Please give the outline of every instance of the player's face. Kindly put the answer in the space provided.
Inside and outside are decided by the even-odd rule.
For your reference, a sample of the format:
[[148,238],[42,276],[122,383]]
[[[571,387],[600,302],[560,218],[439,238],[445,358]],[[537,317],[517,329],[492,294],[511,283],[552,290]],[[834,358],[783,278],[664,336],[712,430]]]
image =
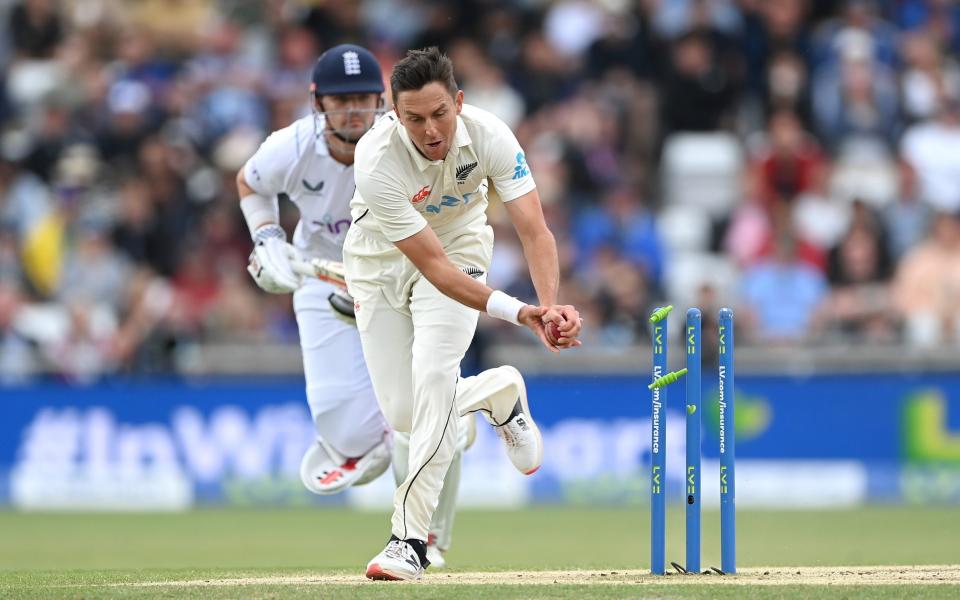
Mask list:
[[341,135],[352,143],[356,143],[365,132],[370,129],[379,111],[380,105],[380,94],[365,94],[328,95],[318,98],[318,109],[324,112],[328,128]]
[[436,82],[431,82],[419,90],[400,92],[395,100],[395,110],[401,123],[405,128],[417,149],[429,160],[441,160],[446,157],[455,133],[457,123],[456,118],[462,110],[463,92],[458,90],[456,96],[452,96],[443,84]]

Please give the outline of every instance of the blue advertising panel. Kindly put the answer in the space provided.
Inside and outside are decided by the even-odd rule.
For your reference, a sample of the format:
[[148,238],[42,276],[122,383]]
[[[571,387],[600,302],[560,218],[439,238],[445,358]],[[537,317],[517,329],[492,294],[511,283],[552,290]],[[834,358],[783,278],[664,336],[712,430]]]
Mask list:
[[[111,382],[80,388],[51,383],[1,389],[3,417],[0,421],[0,501],[25,508],[175,509],[206,502],[289,504],[313,502],[351,502],[374,505],[388,497],[393,478],[385,476],[367,490],[322,500],[303,490],[298,477],[300,459],[314,437],[301,381],[293,379]],[[737,502],[742,506],[839,506],[871,501],[943,502],[960,500],[960,374],[916,375],[738,376],[736,394]],[[546,445],[543,469],[530,478],[512,472],[491,429],[481,424],[477,444],[465,455],[463,501],[475,505],[536,501],[583,503],[648,503],[651,405],[645,378],[629,376],[528,377],[528,388],[535,417],[541,425]],[[702,408],[703,500],[705,506],[718,505],[718,412],[715,374],[705,370]],[[667,488],[671,501],[682,493],[685,448],[683,381],[673,384],[666,409]],[[491,480],[507,488],[491,489]]]

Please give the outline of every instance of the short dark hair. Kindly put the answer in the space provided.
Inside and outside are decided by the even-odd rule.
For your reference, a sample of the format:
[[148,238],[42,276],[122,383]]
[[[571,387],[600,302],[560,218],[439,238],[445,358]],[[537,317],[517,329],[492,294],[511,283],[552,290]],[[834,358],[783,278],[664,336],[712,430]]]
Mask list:
[[393,67],[390,82],[394,104],[400,92],[407,91],[415,91],[421,89],[430,83],[437,82],[445,86],[450,94],[455,97],[459,89],[454,76],[452,61],[435,46],[418,50],[409,50],[404,58]]

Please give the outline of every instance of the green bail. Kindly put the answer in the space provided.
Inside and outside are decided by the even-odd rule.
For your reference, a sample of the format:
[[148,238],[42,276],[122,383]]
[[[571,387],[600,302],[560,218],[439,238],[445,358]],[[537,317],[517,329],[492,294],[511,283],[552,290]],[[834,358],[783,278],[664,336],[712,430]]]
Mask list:
[[650,315],[650,323],[656,323],[664,319],[673,309],[673,305],[669,305],[657,309]]
[[648,389],[652,390],[656,388],[660,388],[673,383],[680,379],[683,376],[687,374],[688,370],[687,368],[683,368],[677,371],[671,372],[657,379],[648,385]]

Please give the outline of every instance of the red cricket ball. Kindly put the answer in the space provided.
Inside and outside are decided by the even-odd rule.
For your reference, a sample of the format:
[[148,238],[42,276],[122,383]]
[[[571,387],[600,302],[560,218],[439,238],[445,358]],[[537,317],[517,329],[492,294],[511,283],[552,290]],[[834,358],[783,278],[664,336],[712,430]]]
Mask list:
[[547,323],[545,328],[548,341],[555,345],[556,345],[561,338],[560,330],[558,324],[552,321]]

